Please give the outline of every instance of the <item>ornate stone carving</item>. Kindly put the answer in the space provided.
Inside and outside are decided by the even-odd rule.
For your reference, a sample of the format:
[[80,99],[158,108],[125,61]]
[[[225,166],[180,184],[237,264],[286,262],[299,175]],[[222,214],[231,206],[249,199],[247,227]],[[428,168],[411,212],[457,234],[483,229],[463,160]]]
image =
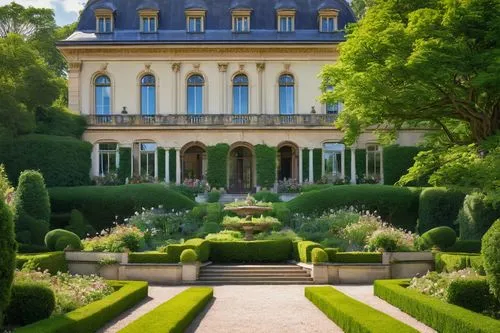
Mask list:
[[228,67],[228,63],[218,63],[218,66],[219,72],[226,72]]
[[262,72],[264,71],[266,66],[265,63],[257,63],[256,66],[258,72]]
[[105,72],[106,70],[107,72],[108,64],[109,63],[104,63],[101,67],[101,71]]
[[83,62],[70,62],[68,68],[69,66],[69,71],[74,71],[79,72],[81,71],[82,63]]
[[286,71],[290,71],[290,67],[291,67],[290,63],[285,63],[284,66],[284,70]]
[[151,72],[151,63],[146,63],[145,66],[145,72]]
[[244,64],[239,64],[239,70],[242,71],[244,70],[245,66]]
[[172,66],[172,71],[175,72],[179,72],[181,67],[181,63],[173,63]]
[[195,63],[194,62],[193,67],[195,70],[199,70],[200,68],[200,64],[199,63]]

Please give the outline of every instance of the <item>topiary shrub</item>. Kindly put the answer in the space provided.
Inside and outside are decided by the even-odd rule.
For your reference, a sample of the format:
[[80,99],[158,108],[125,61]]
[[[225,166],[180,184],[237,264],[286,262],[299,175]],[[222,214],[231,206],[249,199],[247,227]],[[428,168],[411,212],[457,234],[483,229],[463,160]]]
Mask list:
[[331,262],[335,262],[336,254],[341,251],[340,250],[339,248],[326,248],[324,249],[328,256],[328,261]]
[[211,191],[207,194],[207,202],[210,203],[218,203],[221,197],[221,193],[219,191],[215,190]]
[[278,194],[276,193],[271,192],[267,191],[260,191],[262,192],[258,192],[252,196],[258,201],[275,203],[277,202],[281,202],[281,201]]
[[220,224],[222,221],[223,212],[222,209],[222,205],[218,203],[211,203],[207,205],[207,212],[205,218],[205,222],[209,223],[210,222]]
[[49,287],[44,284],[38,283],[19,283],[12,286],[12,296],[6,311],[6,323],[9,325],[17,325],[22,326],[30,324],[49,317],[55,309],[55,296],[53,291]]
[[465,196],[462,192],[451,191],[444,188],[427,188],[421,192],[419,201],[418,220],[418,232],[421,234],[433,228],[440,226],[447,226],[455,229],[454,223],[457,217],[459,211],[463,205]]
[[471,253],[480,253],[481,251],[481,241],[479,240],[457,240],[455,244],[452,246],[446,249],[446,252],[452,252]]
[[181,253],[180,258],[181,263],[186,264],[194,263],[198,260],[198,256],[195,250],[191,249],[186,249]]
[[435,228],[434,228],[422,234],[418,241],[418,247],[424,250],[429,249],[433,247],[437,247],[443,250],[455,244],[456,240],[456,234],[454,230],[449,227],[444,226]]
[[317,263],[322,263],[327,262],[329,261],[329,257],[326,251],[321,248],[314,248],[311,253],[311,257],[312,263],[316,264]]
[[42,245],[44,234],[48,231],[51,211],[49,197],[42,174],[39,171],[27,170],[21,173],[19,180],[14,203],[16,215],[15,220],[16,233],[20,242],[31,244]]
[[75,234],[67,230],[61,229],[56,229],[47,233],[45,237],[45,244],[47,248],[51,251],[64,251],[67,247],[72,250],[81,250],[83,247],[80,238]]
[[218,233],[221,229],[220,225],[218,223],[212,222],[204,222],[202,226],[200,232],[203,235],[213,234]]
[[15,258],[16,244],[14,234],[13,218],[9,208],[0,197],[0,327],[2,327],[3,313],[10,299],[11,287],[14,275],[15,265]]
[[484,267],[490,287],[490,289],[496,297],[499,302],[500,300],[500,228],[500,219],[494,222],[493,224],[483,237],[482,242],[482,254],[484,263]]
[[500,205],[495,206],[491,200],[485,195],[481,193],[474,193],[466,196],[463,205],[463,209],[461,210],[457,219],[460,229],[460,239],[465,240],[480,240],[493,223],[496,220],[500,218]]
[[88,235],[92,235],[95,234],[95,229],[89,224],[88,224],[83,215],[78,209],[72,209],[70,216],[69,225],[65,229],[74,233],[80,238],[84,238]]
[[321,248],[323,247],[319,244],[311,241],[299,241],[297,245],[298,250],[298,254],[300,262],[306,263],[312,261],[312,250],[315,248]]
[[456,279],[451,282],[447,289],[447,301],[452,304],[480,313],[493,307],[495,303],[495,298],[490,292],[488,282],[484,279]]

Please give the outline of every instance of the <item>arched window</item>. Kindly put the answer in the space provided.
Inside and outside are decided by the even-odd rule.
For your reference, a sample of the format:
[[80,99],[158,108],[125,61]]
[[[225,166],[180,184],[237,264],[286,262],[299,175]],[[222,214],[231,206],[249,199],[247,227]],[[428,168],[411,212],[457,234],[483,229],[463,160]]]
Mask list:
[[111,115],[111,82],[108,76],[104,75],[99,75],[95,80],[95,115]]
[[244,114],[248,114],[248,80],[247,76],[243,74],[238,74],[233,79],[233,113],[239,115]]
[[156,109],[156,86],[155,77],[152,75],[144,75],[141,80],[141,115],[148,116],[155,115]]
[[205,82],[203,77],[198,74],[194,74],[189,77],[187,81],[187,110],[188,114],[193,115],[203,114],[203,89]]
[[282,74],[279,79],[279,106],[280,114],[288,115],[289,114],[294,114],[294,88],[295,84],[294,77],[289,74]]

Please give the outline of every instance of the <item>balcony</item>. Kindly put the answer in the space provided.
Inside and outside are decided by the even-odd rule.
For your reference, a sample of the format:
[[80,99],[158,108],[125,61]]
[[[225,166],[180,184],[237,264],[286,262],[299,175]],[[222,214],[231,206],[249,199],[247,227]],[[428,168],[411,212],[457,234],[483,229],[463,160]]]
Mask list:
[[238,115],[216,114],[208,114],[206,115],[156,115],[152,116],[132,115],[86,115],[88,126],[108,126],[112,127],[145,126],[157,126],[174,127],[178,126],[197,127],[223,127],[227,126],[240,127],[303,127],[326,126],[331,126],[338,115],[332,114],[305,114],[283,115],[268,115],[258,114]]

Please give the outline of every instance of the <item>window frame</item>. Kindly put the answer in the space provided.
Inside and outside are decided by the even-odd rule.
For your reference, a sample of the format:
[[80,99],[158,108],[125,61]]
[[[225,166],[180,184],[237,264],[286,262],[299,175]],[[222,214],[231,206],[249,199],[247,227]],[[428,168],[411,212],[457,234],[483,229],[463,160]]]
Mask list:
[[[333,180],[338,179],[345,179],[345,153],[346,145],[338,142],[324,142],[322,145],[322,176],[328,177],[332,177]],[[340,158],[340,163],[338,166],[338,170],[335,170],[334,165],[336,164],[332,164],[332,172],[330,173],[327,172],[327,166],[326,159],[327,155],[333,155],[334,160],[338,163],[338,158]],[[327,149],[327,145],[335,145],[334,149]]]
[[[283,73],[279,76],[278,81],[278,105],[279,115],[291,115],[295,114],[296,108],[296,82],[295,77],[293,74],[289,73]],[[292,112],[290,113],[283,113],[282,110],[288,111],[286,110],[290,109],[286,106],[288,105],[283,106],[283,102],[285,102],[289,100],[290,99],[286,99],[286,101],[283,101],[281,97],[282,97],[282,88],[288,88],[286,87],[291,87],[293,88],[292,92],[292,96],[290,100],[292,101]],[[284,78],[285,77],[291,77],[293,83],[285,82],[282,83],[282,78]],[[286,89],[285,92],[287,92]]]
[[[292,10],[288,9],[286,10],[278,10],[277,13],[277,31],[286,33],[287,32],[295,32],[295,18],[296,14],[295,10]],[[287,22],[285,31],[282,28],[281,23],[282,19],[288,20],[291,22]]]
[[[114,142],[97,142],[98,148],[99,164],[99,168],[98,173],[101,178],[111,173],[116,173],[119,167],[119,157],[118,153],[119,151],[119,147],[118,143]],[[100,145],[115,145],[115,149],[102,149]],[[115,164],[111,171],[110,157],[114,154]],[[109,170],[104,170],[104,159],[105,155],[107,160],[107,169]]]
[[[232,114],[235,115],[246,115],[250,113],[250,95],[249,82],[248,75],[244,73],[237,73],[237,74],[233,76],[231,83],[232,83]],[[247,112],[243,113],[241,111],[243,103],[241,103],[241,91],[238,95],[240,96],[240,103],[238,103],[238,109],[239,113],[235,112],[238,110],[234,107],[237,105],[235,102],[235,96],[236,98],[235,89],[237,89],[238,87],[239,89],[246,88],[246,101],[245,105],[246,111]],[[245,77],[246,81],[247,82],[235,82],[235,80],[240,77]]]
[[[251,14],[252,10],[248,9],[235,9],[231,11],[232,17],[232,32],[237,33],[247,33],[251,31]],[[246,20],[246,26],[243,23],[243,27],[246,27],[246,29],[239,30],[238,27],[238,21],[239,19]]]
[[[108,74],[102,73],[98,73],[100,74],[95,75],[93,82],[94,106],[94,115],[99,116],[108,116],[112,115],[112,97],[113,99],[112,83],[111,79]],[[97,104],[98,102],[98,98],[97,100],[98,94],[98,88],[109,88],[108,93],[109,93],[108,98],[109,96],[109,106],[108,113],[98,113],[99,108]],[[101,78],[106,78],[108,82],[104,83],[100,83],[96,82]]]
[[[205,31],[205,23],[206,11],[202,9],[191,9],[185,11],[186,21],[186,32],[191,33],[204,33]],[[198,31],[193,31],[189,28],[191,27],[190,22],[193,19],[200,19],[200,30]]]
[[[144,117],[148,117],[155,116],[157,113],[157,83],[156,76],[151,73],[146,73],[141,76],[139,84],[140,86],[140,115]],[[145,87],[152,87],[153,89],[153,113],[144,113],[143,106],[144,91],[143,91]],[[152,77],[153,79],[153,83],[146,83],[145,84],[144,79],[148,77]]]
[[[365,178],[375,179],[379,184],[382,180],[383,169],[382,152],[381,146],[377,143],[368,143],[365,148],[366,148],[366,152],[365,161],[366,164],[365,169]],[[374,172],[370,174],[369,167],[369,163],[370,165],[369,159],[373,154],[373,160]],[[370,150],[369,147],[376,147],[376,150]],[[377,168],[379,173],[377,175]],[[377,161],[378,162],[378,169],[377,167]],[[377,158],[378,155],[378,160]]]
[[[339,10],[335,9],[324,9],[319,11],[318,22],[318,30],[323,33],[332,33],[338,31],[338,18]],[[333,23],[332,30],[326,30],[326,32],[323,28],[323,20],[325,20],[326,19],[332,19]]]
[[[192,116],[203,115],[204,113],[205,105],[204,101],[205,95],[205,89],[206,81],[204,76],[200,73],[192,73],[187,77],[186,82],[186,114]],[[198,103],[198,99],[195,97],[195,104],[193,107],[194,113],[190,113],[190,87],[200,87],[201,93],[200,103]],[[190,78],[191,79],[195,77],[200,77],[202,81],[198,82],[190,82]],[[195,88],[194,92],[194,96],[197,97],[197,91]],[[197,105],[200,105],[200,113],[197,113],[198,109]]]
[[[158,144],[154,142],[138,142],[139,148],[139,164],[138,162],[139,170],[139,174],[140,178],[145,176],[155,178],[157,165],[156,165],[158,146]],[[144,155],[146,159],[146,171],[144,174],[142,165],[143,159]],[[143,149],[143,145],[154,145],[154,150]],[[152,174],[150,171],[151,168],[150,163],[150,154],[153,158],[152,169]]]
[[[341,101],[337,101],[333,103],[325,103],[325,114],[338,115],[341,113],[342,109],[342,103]],[[334,91],[334,87],[332,86],[328,86],[326,89],[327,92],[332,92]],[[329,109],[331,107],[336,108],[336,111],[331,112]]]
[[[113,11],[108,9],[98,9],[93,13],[95,13],[96,21],[96,30],[95,28],[96,33],[104,34],[109,33],[113,33],[114,31],[114,18]],[[104,25],[105,29],[104,31],[100,29],[100,20],[104,20]],[[106,20],[109,20],[109,30],[108,32]]]

